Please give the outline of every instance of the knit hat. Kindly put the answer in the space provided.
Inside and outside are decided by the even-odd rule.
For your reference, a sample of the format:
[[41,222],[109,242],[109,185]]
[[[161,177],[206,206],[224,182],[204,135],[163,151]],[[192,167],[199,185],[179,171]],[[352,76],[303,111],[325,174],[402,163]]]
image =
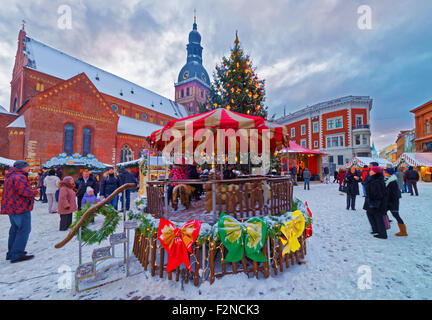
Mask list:
[[370,162],[370,165],[371,163],[373,167],[377,167],[380,165],[376,162]]
[[390,167],[388,169],[387,167],[384,171],[391,175],[395,173],[395,172],[394,168]]
[[29,166],[29,164],[25,161],[23,160],[19,160],[15,162],[13,166],[14,167],[18,169],[21,169]]
[[86,188],[86,192],[88,193],[90,191],[94,191],[94,189],[89,186]]
[[374,166],[370,169],[376,173],[382,173],[382,171],[381,167],[377,166]]
[[73,177],[69,176],[67,176],[63,178],[63,181],[66,182],[73,181]]

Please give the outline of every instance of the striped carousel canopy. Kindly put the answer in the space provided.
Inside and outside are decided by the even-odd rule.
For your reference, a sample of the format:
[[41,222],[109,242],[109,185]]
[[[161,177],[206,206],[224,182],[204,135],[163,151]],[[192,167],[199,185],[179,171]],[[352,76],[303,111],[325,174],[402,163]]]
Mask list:
[[[233,129],[235,133],[242,129],[248,130],[253,129],[257,130],[259,142],[261,141],[264,130],[267,129],[270,135],[270,152],[281,149],[288,141],[288,131],[285,126],[279,126],[266,120],[261,117],[242,114],[231,111],[225,109],[219,108],[204,113],[170,121],[163,128],[152,133],[150,137],[152,147],[161,150],[166,146],[172,145],[175,141],[174,136],[171,135],[175,130],[170,131],[170,129],[176,129],[182,140],[183,145],[193,142],[193,151],[200,144],[202,140],[194,141],[198,135],[207,133],[212,132],[216,141],[216,133],[218,129],[226,130]],[[170,137],[169,141],[163,141],[164,134],[168,137]],[[241,138],[237,137],[239,143]]]

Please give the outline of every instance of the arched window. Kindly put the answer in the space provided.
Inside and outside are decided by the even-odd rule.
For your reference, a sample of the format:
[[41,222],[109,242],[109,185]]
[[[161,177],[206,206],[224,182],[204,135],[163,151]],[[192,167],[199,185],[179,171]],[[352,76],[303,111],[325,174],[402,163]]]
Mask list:
[[90,152],[91,154],[91,145],[92,133],[90,128],[84,128],[83,131],[83,150],[82,154],[83,156],[87,156]]
[[124,145],[121,150],[120,155],[120,162],[125,162],[133,160],[132,157],[132,152],[131,148],[127,145]]
[[64,151],[67,155],[71,155],[73,154],[74,144],[74,126],[69,124],[70,125],[66,125],[64,131]]
[[118,106],[116,104],[112,104],[111,107],[114,112],[117,112],[118,110]]
[[13,108],[13,112],[14,114],[17,110],[17,98],[14,99]]

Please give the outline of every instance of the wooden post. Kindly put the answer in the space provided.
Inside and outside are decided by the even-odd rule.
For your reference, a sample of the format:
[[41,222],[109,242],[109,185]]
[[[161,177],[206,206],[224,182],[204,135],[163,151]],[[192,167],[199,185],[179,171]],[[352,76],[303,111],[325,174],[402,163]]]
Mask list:
[[156,254],[157,244],[156,242],[157,238],[154,234],[151,243],[151,275],[154,276],[155,276],[156,266]]
[[210,243],[209,255],[210,271],[210,284],[213,284],[215,280],[215,273],[214,256],[214,244],[212,243]]
[[164,256],[165,250],[161,245],[160,252],[160,259],[159,263],[160,263],[159,277],[162,278],[163,278],[164,264]]
[[[201,265],[200,258],[200,250],[199,246],[196,246],[195,251],[196,264],[195,267],[194,281],[194,285],[197,286],[199,285],[199,270]],[[205,246],[205,244],[202,245]]]
[[178,266],[175,271],[176,275],[176,280],[178,283],[180,275],[180,270]]
[[278,273],[277,266],[276,245],[274,237],[272,240],[273,258],[273,264],[274,274],[277,275]]
[[283,272],[283,258],[282,254],[283,248],[282,243],[280,239],[278,239],[278,256],[280,272]]
[[212,211],[214,223],[216,223],[218,218],[217,216],[216,205],[216,182],[213,182],[212,185],[212,207],[213,213]]
[[[220,249],[221,255],[221,260],[225,261],[224,260],[224,247],[221,243]],[[225,275],[226,273],[226,265],[224,261],[222,264],[221,262],[222,270],[222,275]]]
[[253,261],[253,271],[254,275],[258,280],[258,265],[256,261]]
[[148,265],[149,253],[150,253],[151,241],[149,237],[150,236],[146,236],[145,238],[144,255],[144,270],[147,270]]
[[264,248],[263,246],[262,252],[265,256],[267,259],[267,261],[263,263],[264,269],[264,277],[267,278],[269,277],[269,264],[268,262],[269,260],[267,247],[268,245],[268,241],[265,241]]
[[242,262],[243,268],[244,271],[247,276],[249,277],[247,265],[246,260],[244,254],[241,261]]

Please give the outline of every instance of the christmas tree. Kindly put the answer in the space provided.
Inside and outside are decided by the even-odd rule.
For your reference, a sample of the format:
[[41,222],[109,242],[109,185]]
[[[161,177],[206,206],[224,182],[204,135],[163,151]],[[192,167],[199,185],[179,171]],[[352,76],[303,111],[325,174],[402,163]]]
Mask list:
[[265,98],[265,93],[264,80],[259,80],[255,69],[252,65],[249,56],[244,53],[239,44],[238,36],[236,31],[236,38],[229,58],[223,57],[221,64],[216,66],[213,75],[213,81],[210,88],[210,93],[206,103],[199,107],[201,112],[219,108],[225,108],[232,111],[244,114],[259,116],[267,119],[267,107],[264,106]]

